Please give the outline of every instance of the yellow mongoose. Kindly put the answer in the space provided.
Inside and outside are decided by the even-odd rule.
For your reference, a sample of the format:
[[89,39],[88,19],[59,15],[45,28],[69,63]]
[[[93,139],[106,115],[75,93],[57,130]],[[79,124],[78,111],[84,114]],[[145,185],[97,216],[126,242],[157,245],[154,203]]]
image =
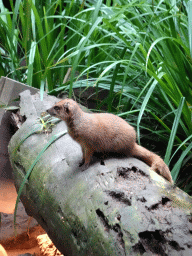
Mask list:
[[130,157],[134,157],[139,159],[143,161],[147,164],[156,172],[172,183],[173,183],[172,177],[168,167],[160,157],[154,153],[137,144],[136,141],[136,133],[133,127],[129,125],[126,121],[119,117],[115,115],[106,113],[85,113],[74,100],[70,99],[65,99],[57,103],[51,108],[46,111],[51,115],[55,116],[66,122],[68,128],[68,132],[71,137],[81,145],[83,153],[83,159],[82,163],[86,169],[88,167],[94,152],[109,153],[109,152],[118,153],[122,153]]

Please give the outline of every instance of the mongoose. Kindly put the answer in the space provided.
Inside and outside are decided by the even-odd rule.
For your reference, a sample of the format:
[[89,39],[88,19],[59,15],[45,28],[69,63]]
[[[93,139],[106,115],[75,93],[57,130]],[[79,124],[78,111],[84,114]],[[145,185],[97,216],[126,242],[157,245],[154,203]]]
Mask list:
[[46,111],[51,115],[57,117],[66,122],[68,128],[68,132],[71,137],[81,145],[83,153],[83,158],[82,162],[84,167],[87,168],[95,151],[105,154],[110,152],[114,153],[123,154],[129,157],[134,157],[139,159],[143,161],[151,167],[154,171],[158,173],[170,182],[173,183],[172,177],[168,167],[160,157],[154,153],[141,146],[136,143],[136,133],[133,127],[129,125],[126,121],[119,117],[115,115],[107,113],[88,113],[84,112],[74,100],[70,99],[64,99],[57,103],[51,108]]

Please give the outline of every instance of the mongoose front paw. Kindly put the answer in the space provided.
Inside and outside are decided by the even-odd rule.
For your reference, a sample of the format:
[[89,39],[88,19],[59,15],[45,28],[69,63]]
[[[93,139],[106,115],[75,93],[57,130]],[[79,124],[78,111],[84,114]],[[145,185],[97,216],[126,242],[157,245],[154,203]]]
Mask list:
[[83,158],[82,160],[79,164],[79,167],[81,167],[85,164],[85,160]]
[[79,166],[81,170],[81,171],[85,171],[89,166],[89,164],[84,162],[86,161],[83,159],[79,164]]

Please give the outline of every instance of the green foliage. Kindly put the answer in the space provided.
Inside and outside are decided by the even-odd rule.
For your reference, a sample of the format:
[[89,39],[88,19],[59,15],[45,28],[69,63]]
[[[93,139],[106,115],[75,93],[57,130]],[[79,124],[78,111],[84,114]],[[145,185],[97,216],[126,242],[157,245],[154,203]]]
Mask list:
[[[100,105],[105,104],[109,110],[126,117],[129,121],[137,124],[138,139],[140,140],[140,127],[143,133],[150,131],[152,144],[160,139],[164,145],[165,162],[170,166],[175,181],[185,168],[191,168],[192,142],[192,124],[191,120],[192,90],[192,0],[185,1],[167,0],[162,1],[150,0],[145,1],[133,0],[96,1],[92,0],[53,1],[17,0],[14,6],[11,0],[12,12],[6,10],[0,0],[0,32],[1,36],[0,43],[0,74],[10,77],[50,93],[55,94],[63,90],[67,90],[71,98],[74,88],[94,86],[99,90],[108,90],[108,96]],[[182,186],[192,193],[191,185],[192,180],[189,172],[187,184]],[[64,79],[68,69],[72,67],[70,80]],[[136,123],[133,115],[140,109]]]

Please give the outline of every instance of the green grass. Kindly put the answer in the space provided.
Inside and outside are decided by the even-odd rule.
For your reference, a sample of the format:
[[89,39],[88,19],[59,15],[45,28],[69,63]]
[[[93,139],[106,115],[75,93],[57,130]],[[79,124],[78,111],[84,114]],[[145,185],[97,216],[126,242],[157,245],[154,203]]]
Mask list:
[[[0,74],[28,84],[41,90],[41,96],[44,90],[55,95],[62,91],[67,91],[70,98],[73,94],[73,89],[79,87],[83,89],[94,87],[99,91],[104,89],[108,91],[108,97],[102,102],[98,102],[98,107],[106,106],[109,112],[113,112],[127,119],[131,124],[136,126],[138,138],[145,146],[147,141],[149,149],[158,151],[158,143],[165,148],[160,154],[165,157],[165,161],[170,167],[175,181],[188,193],[192,193],[192,178],[190,173],[192,152],[191,148],[192,142],[192,117],[191,113],[192,99],[192,1],[185,1],[167,0],[161,1],[151,0],[143,1],[137,0],[95,1],[91,0],[81,1],[50,1],[17,0],[11,11],[6,10],[0,0],[0,19]],[[70,79],[64,82],[65,76],[69,68],[72,68]],[[188,183],[183,181],[184,176]]]

